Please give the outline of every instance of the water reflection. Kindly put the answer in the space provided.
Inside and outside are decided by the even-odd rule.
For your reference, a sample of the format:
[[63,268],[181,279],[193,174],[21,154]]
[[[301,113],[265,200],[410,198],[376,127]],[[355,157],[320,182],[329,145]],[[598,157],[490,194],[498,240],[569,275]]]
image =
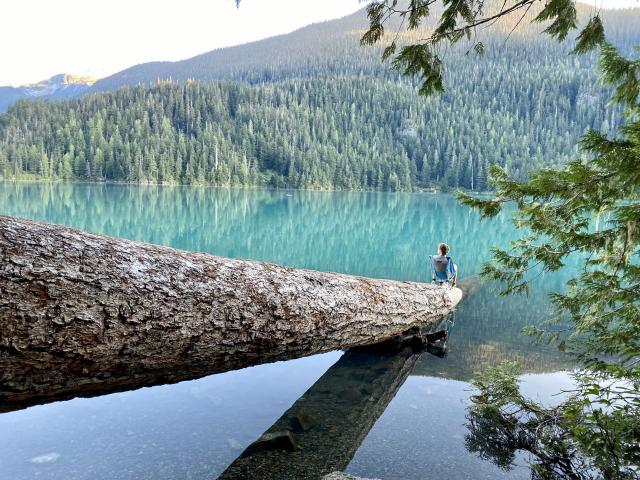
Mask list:
[[402,280],[430,281],[426,259],[440,240],[449,243],[463,276],[477,273],[491,246],[497,242],[503,245],[515,234],[509,219],[505,214],[490,224],[478,222],[478,215],[467,208],[460,207],[452,196],[423,194],[284,191],[88,184],[0,183],[0,213],[51,222],[109,235],[165,245],[191,251],[200,251],[230,257],[266,260],[291,266]]
[[340,351],[286,362],[275,363],[211,376],[197,380],[86,399],[82,398],[40,406],[0,415],[0,478],[9,480],[146,480],[215,479],[232,461],[320,377],[341,355]]
[[[337,352],[283,363],[270,364],[193,381],[89,399],[79,399],[47,405],[0,416],[0,468],[12,478],[133,479],[214,478],[222,472],[222,478],[316,478],[336,469],[367,477],[390,479],[421,479],[427,470],[435,478],[529,478],[524,456],[515,455],[516,470],[506,471],[465,451],[465,417],[470,387],[468,383],[422,375],[418,367],[431,364],[436,371],[448,363],[449,357],[440,358],[407,348],[394,351],[363,349],[341,355]],[[292,433],[295,444],[262,445],[254,440],[270,433],[282,438],[282,433]],[[458,323],[454,324],[447,343],[455,346]],[[535,391],[541,386],[533,382],[529,381]]]
[[[292,266],[403,280],[429,281],[425,258],[440,240],[449,243],[464,278],[477,274],[493,243],[503,246],[516,235],[507,214],[482,224],[475,213],[459,205],[449,196],[373,193],[369,194],[138,186],[0,183],[0,213],[42,220],[121,237],[221,255],[271,261]],[[0,472],[12,479],[134,479],[213,478],[228,468],[243,451],[282,416],[341,355],[334,353],[211,376],[194,381],[87,399],[77,399],[0,415]],[[527,297],[497,298],[490,285],[480,285],[459,306],[445,359],[425,354],[417,359],[407,379],[404,369],[395,380],[401,387],[391,385],[379,411],[367,404],[352,403],[354,418],[380,418],[363,423],[364,441],[344,422],[345,438],[357,438],[348,451],[353,455],[346,472],[365,477],[389,479],[458,478],[530,478],[524,457],[515,454],[516,470],[505,472],[465,450],[465,418],[470,386],[467,381],[475,371],[507,359],[518,359],[528,373],[553,372],[570,366],[557,350],[532,345],[520,332],[523,326],[549,317],[546,291],[562,287],[566,274],[542,277]],[[334,394],[335,423],[351,414],[340,409],[337,401]],[[556,386],[539,383],[536,392],[556,391]],[[354,369],[354,386],[369,374]],[[339,369],[341,382],[349,377],[346,369]],[[535,379],[548,379],[548,375],[535,375]],[[326,437],[327,450],[334,441]]]
[[367,434],[404,382],[422,353],[410,347],[404,347],[395,352],[389,351],[389,347],[381,346],[351,350],[347,352],[257,440],[248,447],[221,475],[220,479],[296,479],[319,478],[331,472],[344,470]]
[[[461,356],[449,362],[449,345],[458,343],[458,325],[453,314],[430,330],[430,342],[425,350],[406,347],[394,349],[387,343],[348,351],[268,429],[241,454],[221,475],[220,479],[292,479],[321,478],[328,473],[345,470],[358,475],[380,477],[380,471],[370,467],[381,460],[374,456],[367,458],[371,449],[380,449],[386,466],[390,455],[413,455],[414,449],[429,456],[418,462],[402,462],[382,478],[422,478],[426,462],[431,473],[441,470],[434,478],[497,478],[529,478],[528,460],[514,442],[503,442],[493,448],[491,423],[475,417],[471,418],[467,410],[470,384],[434,378],[428,372],[461,368],[463,373],[471,370],[472,365],[461,365],[461,360],[491,361],[483,356]],[[418,397],[401,409],[399,422],[406,423],[414,416],[427,416],[428,420],[417,428],[413,425],[411,437],[415,443],[407,445],[406,438],[395,443],[387,438],[388,434],[397,435],[397,425],[383,429],[384,440],[379,439],[376,431],[368,435],[374,424],[380,420],[383,425],[395,413],[387,408],[398,392],[408,391]],[[571,386],[565,373],[546,375],[526,375],[523,389],[533,396]],[[443,445],[450,446],[466,447],[472,455],[466,455],[459,451],[442,451]],[[400,390],[411,374],[412,381],[427,387]],[[493,361],[511,357],[512,350],[501,355],[494,351]],[[425,429],[429,431],[421,437],[415,434]],[[562,358],[557,363],[567,364]],[[548,395],[543,395],[545,401],[549,401]]]
[[469,381],[474,374],[488,367],[497,365],[503,361],[517,361],[524,373],[545,373],[571,368],[573,362],[554,346],[536,345],[527,337],[522,334],[522,328],[526,325],[538,323],[551,315],[547,292],[549,288],[562,288],[563,278],[548,277],[544,287],[533,288],[529,295],[524,297],[497,297],[494,284],[482,284],[460,304],[457,310],[455,327],[448,345],[448,356],[446,362],[419,361],[414,371],[414,375],[436,376],[465,381]]

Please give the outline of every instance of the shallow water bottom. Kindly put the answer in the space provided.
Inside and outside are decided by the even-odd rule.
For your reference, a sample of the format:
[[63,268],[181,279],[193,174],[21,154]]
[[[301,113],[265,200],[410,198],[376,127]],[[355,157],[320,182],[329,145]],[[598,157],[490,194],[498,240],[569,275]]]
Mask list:
[[[230,464],[341,357],[341,351],[306,358],[259,366],[172,385],[159,386],[89,399],[75,399],[0,415],[0,469],[3,478],[16,480],[37,479],[99,480],[105,479],[192,479],[215,478]],[[367,435],[346,468],[347,473],[368,478],[399,479],[448,478],[454,479],[530,478],[525,456],[518,457],[514,469],[506,472],[465,449],[465,416],[471,389],[469,383],[435,377],[409,376]],[[524,389],[530,393],[556,390],[569,383],[566,373],[526,375]],[[426,361],[442,362],[447,360],[433,357]]]

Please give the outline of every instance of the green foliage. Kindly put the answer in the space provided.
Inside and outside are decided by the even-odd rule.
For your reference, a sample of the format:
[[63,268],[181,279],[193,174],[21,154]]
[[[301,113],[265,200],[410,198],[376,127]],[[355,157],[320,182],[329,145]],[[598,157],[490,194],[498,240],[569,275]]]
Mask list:
[[393,67],[403,71],[401,72],[407,76],[414,76],[420,74],[422,78],[422,84],[419,90],[421,94],[426,95],[433,92],[444,92],[442,81],[442,62],[439,56],[426,46],[421,44],[416,44],[403,47],[392,63]]
[[603,45],[605,38],[604,28],[600,16],[596,15],[590,19],[586,26],[577,37],[576,47],[574,49],[574,53],[580,54],[584,54],[595,49],[598,46]]
[[640,182],[640,125],[637,95],[630,95],[626,88],[635,81],[637,89],[637,62],[622,60],[613,47],[605,43],[601,52],[603,68],[614,66],[603,75],[609,81],[616,81],[615,101],[623,101],[630,121],[621,127],[619,137],[611,138],[592,130],[583,137],[581,144],[586,158],[570,162],[562,170],[544,169],[533,172],[528,182],[519,182],[511,179],[503,169],[494,166],[491,179],[497,198],[487,201],[460,194],[463,203],[479,208],[485,216],[494,216],[505,202],[512,201],[518,205],[516,224],[532,232],[513,244],[511,253],[496,249],[495,260],[485,267],[485,275],[505,283],[504,293],[526,290],[533,267],[540,266],[544,271],[560,270],[569,255],[588,255],[583,272],[569,284],[567,293],[554,295],[553,300],[559,308],[569,313],[574,327],[563,340],[578,357],[600,372],[626,378],[638,376],[636,357],[640,354],[640,268],[637,263],[640,241],[640,203],[638,197]]
[[[615,85],[615,94],[611,100],[615,103],[626,104],[629,108],[630,115],[637,114],[637,108],[633,108],[638,104],[640,93],[640,60],[634,60],[628,59],[621,55],[613,45],[605,42],[602,46],[600,60],[600,68],[605,82]],[[633,134],[633,130],[638,127],[634,124],[623,128],[626,133]],[[640,51],[640,46],[636,46],[635,50],[636,54]]]
[[[385,5],[374,2],[367,6],[367,14],[371,22],[371,28],[364,33],[361,39],[361,45],[372,45],[379,41],[384,34],[384,26],[383,26],[385,11]],[[397,5],[397,0],[393,3]]]
[[[552,414],[559,433],[554,435],[537,430],[528,437],[529,450],[542,460],[536,467],[540,478],[552,478],[556,475],[569,478],[636,478],[640,461],[640,197],[640,142],[639,61],[625,58],[601,36],[601,28],[594,22],[595,41],[579,38],[578,53],[599,46],[604,80],[614,87],[613,102],[623,104],[627,120],[614,138],[591,129],[582,139],[583,159],[569,162],[563,169],[543,169],[534,171],[526,182],[515,181],[501,168],[493,167],[491,180],[497,196],[487,201],[459,193],[461,202],[479,209],[485,217],[495,216],[507,201],[517,204],[515,224],[531,232],[512,244],[510,251],[494,249],[494,260],[485,266],[483,274],[504,284],[503,294],[526,291],[533,270],[554,271],[561,269],[569,257],[578,255],[585,265],[582,273],[568,282],[565,293],[553,293],[551,297],[556,307],[568,317],[570,328],[530,328],[528,334],[554,342],[582,362],[583,369],[576,374],[576,394],[556,408],[536,411],[507,389],[499,371],[476,383],[481,392],[495,391],[502,404],[484,394],[478,397],[474,413],[493,421],[500,417],[500,429],[516,427],[530,433],[532,417],[536,426],[547,424]],[[530,414],[524,422],[504,410],[504,404],[510,404]],[[566,469],[542,456],[558,452]],[[502,430],[506,439],[513,439]]]
[[602,386],[598,379],[584,375],[578,376],[579,389],[567,395],[558,406],[546,406],[532,401],[521,394],[517,377],[517,364],[504,363],[477,376],[474,385],[478,390],[467,416],[469,433],[466,438],[466,448],[506,470],[511,469],[517,451],[529,452],[534,479],[580,479],[601,478],[622,480],[637,478],[637,466],[640,462],[638,439],[640,435],[640,418],[637,414],[640,394],[628,386]]
[[[550,24],[545,30],[549,35],[560,40],[564,40],[567,36],[569,32],[577,27],[577,15],[574,0],[547,0],[540,13],[536,16],[535,21],[540,22],[550,22]],[[581,34],[583,36],[588,35],[586,28]],[[521,2],[531,4],[534,2]]]
[[[581,139],[582,156],[560,168],[544,168],[532,171],[527,181],[513,177],[513,173],[494,164],[490,169],[490,183],[496,195],[490,200],[459,193],[462,203],[478,209],[484,217],[495,217],[506,203],[516,204],[515,224],[526,232],[506,250],[494,248],[492,261],[484,266],[482,275],[502,283],[502,295],[527,292],[530,282],[543,272],[560,270],[570,258],[578,256],[585,268],[567,283],[567,290],[550,295],[559,312],[567,317],[568,325],[558,317],[541,326],[530,327],[527,332],[536,339],[556,343],[582,362],[582,369],[575,374],[576,392],[559,405],[548,409],[521,396],[512,364],[492,369],[474,382],[479,391],[470,410],[468,448],[509,469],[517,449],[531,452],[534,478],[597,478],[618,479],[637,478],[640,464],[640,59],[624,54],[605,38],[603,21],[597,15],[590,18],[580,32],[573,53],[584,54],[599,49],[602,78],[614,91],[611,102],[624,108],[626,121],[615,136],[591,128]],[[442,90],[442,64],[436,50],[440,43],[455,44],[475,28],[523,9],[526,13],[514,24],[514,30],[537,2],[530,0],[503,2],[496,12],[486,14],[484,1],[445,2],[436,27],[428,38],[403,46],[393,63],[407,75],[422,75],[421,93],[428,94]],[[561,42],[579,23],[574,0],[545,0],[532,21],[546,23],[545,32]],[[376,2],[383,18],[387,18],[388,2]]]
[[[62,178],[99,181],[194,183],[342,189],[419,189],[423,188],[485,190],[491,164],[502,166],[516,179],[523,179],[531,169],[560,165],[579,154],[575,144],[586,129],[613,130],[620,123],[620,108],[604,109],[609,93],[598,86],[594,57],[567,56],[572,47],[537,36],[538,24],[505,40],[508,30],[487,29],[483,39],[471,38],[485,57],[465,56],[465,48],[450,48],[442,57],[448,64],[442,80],[448,91],[437,98],[418,99],[413,88],[419,81],[399,78],[398,73],[381,64],[379,57],[389,45],[363,50],[356,41],[365,24],[362,12],[345,18],[308,27],[291,34],[247,45],[218,50],[177,63],[162,62],[140,65],[97,82],[91,91],[114,89],[126,84],[154,85],[148,94],[133,95],[131,90],[64,103],[62,107],[31,107],[24,103],[0,118],[0,174],[4,178]],[[634,27],[639,15],[603,10],[603,22],[625,52],[638,42],[640,32]],[[207,81],[222,79],[253,85],[254,89],[222,83],[219,90],[186,86],[187,100],[176,101],[178,86],[157,85],[158,78],[187,83],[192,79]],[[412,1],[404,25],[415,24],[414,35],[436,26],[420,20],[420,13],[438,14],[440,8],[428,1]],[[398,38],[392,55],[401,52],[407,38]],[[438,72],[433,72],[428,88],[437,88]],[[62,157],[73,148],[73,158],[66,165]],[[210,162],[218,148],[217,174]],[[247,175],[242,164],[245,159],[252,166]],[[214,115],[208,109],[209,103],[218,106]],[[90,130],[100,131],[102,136],[86,134]],[[187,129],[185,116],[192,116]],[[132,151],[135,158],[123,158]]]

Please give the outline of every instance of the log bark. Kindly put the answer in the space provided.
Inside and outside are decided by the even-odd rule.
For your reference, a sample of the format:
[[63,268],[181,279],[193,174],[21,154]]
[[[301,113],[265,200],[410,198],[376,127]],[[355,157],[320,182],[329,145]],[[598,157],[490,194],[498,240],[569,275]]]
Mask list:
[[171,382],[263,363],[378,342],[415,326],[432,323],[455,307],[463,295],[459,289],[416,283],[374,279],[291,268],[267,263],[223,258],[78,231],[73,229],[0,215],[0,409],[6,410],[48,400],[92,395],[158,383]]

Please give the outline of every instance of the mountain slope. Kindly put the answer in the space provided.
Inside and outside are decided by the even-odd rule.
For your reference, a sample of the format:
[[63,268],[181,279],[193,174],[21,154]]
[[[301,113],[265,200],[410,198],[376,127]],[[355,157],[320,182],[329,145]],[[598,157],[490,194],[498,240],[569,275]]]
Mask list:
[[305,27],[291,33],[237,46],[218,49],[185,60],[174,62],[153,62],[137,65],[100,80],[91,88],[93,92],[118,89],[123,86],[152,83],[159,79],[165,80],[182,81],[193,79],[206,81],[219,79],[246,81],[250,83],[258,83],[308,75],[310,69],[334,75],[352,71],[352,65],[359,56],[366,53],[365,49],[360,50],[354,55],[358,42],[357,34],[366,24],[365,12],[361,10],[349,16]]
[[[85,96],[76,100],[61,102],[20,102],[0,118],[0,178],[34,177],[135,182],[231,185],[265,185],[279,187],[366,190],[409,190],[426,187],[485,189],[488,165],[496,162],[521,178],[531,168],[562,163],[575,154],[576,139],[589,127],[605,128],[617,118],[605,108],[602,93],[591,94],[591,84],[566,84],[566,71],[556,70],[551,77],[539,76],[529,79],[528,88],[522,93],[507,69],[500,69],[482,80],[471,74],[455,91],[441,97],[421,98],[411,85],[372,77],[347,77],[295,80],[252,86],[239,83],[191,82],[184,84],[166,83],[149,88],[141,86]],[[553,93],[544,97],[531,93],[547,89]],[[475,90],[469,97],[457,93]]]
[[[215,80],[243,81],[251,84],[271,82],[295,78],[316,78],[320,76],[361,75],[372,75],[396,78],[396,72],[389,72],[389,65],[380,63],[381,47],[360,47],[359,40],[368,23],[364,9],[360,10],[344,18],[311,25],[290,33],[243,45],[219,49],[177,62],[154,62],[137,65],[97,81],[91,88],[92,92],[113,90],[128,85],[151,84],[159,80],[185,81],[189,79],[206,81]],[[552,61],[558,61],[560,65],[574,62],[574,58],[566,57],[572,46],[572,40],[560,45],[541,33],[543,26],[528,22],[535,14],[533,10],[505,44],[505,39],[512,29],[517,18],[503,20],[488,30],[480,30],[479,34],[487,47],[488,54],[494,57],[502,55],[505,51],[518,54],[521,62],[527,62],[523,55],[532,50],[544,51],[546,57],[556,57]],[[624,51],[628,51],[640,42],[640,8],[623,10],[605,10],[601,11],[610,39]],[[464,47],[448,54],[447,68],[455,72],[451,64],[464,57]],[[580,15],[583,21],[592,13],[593,7],[579,4]]]
[[6,109],[17,101],[23,99],[60,99],[77,97],[86,92],[95,81],[94,79],[87,77],[82,77],[66,74],[58,74],[46,80],[33,84],[24,85],[19,87],[12,87],[8,86],[0,87],[0,112],[6,111]]

